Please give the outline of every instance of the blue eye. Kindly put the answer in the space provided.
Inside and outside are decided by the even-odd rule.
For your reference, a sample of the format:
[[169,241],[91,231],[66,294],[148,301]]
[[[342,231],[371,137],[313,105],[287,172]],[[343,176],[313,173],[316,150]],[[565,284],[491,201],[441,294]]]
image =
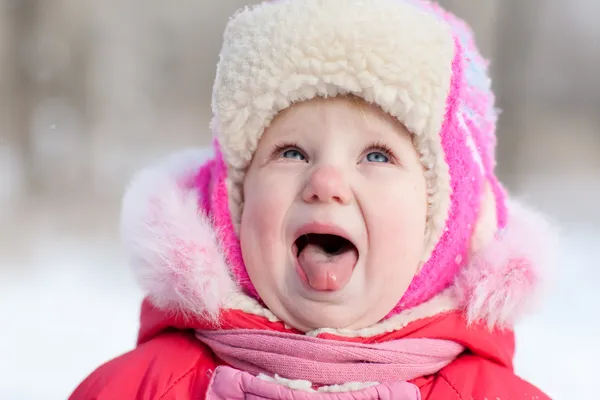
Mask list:
[[387,163],[389,162],[389,158],[383,153],[378,151],[373,151],[375,152],[371,152],[366,155],[366,159],[368,162],[381,163]]
[[304,161],[305,159],[304,155],[298,150],[296,149],[288,149],[282,153],[282,158],[301,160],[299,161]]

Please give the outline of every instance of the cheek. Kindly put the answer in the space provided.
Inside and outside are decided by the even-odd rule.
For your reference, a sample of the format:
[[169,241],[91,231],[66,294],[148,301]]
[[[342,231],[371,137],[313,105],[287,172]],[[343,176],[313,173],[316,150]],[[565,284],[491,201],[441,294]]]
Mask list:
[[424,250],[424,242],[426,222],[426,210],[427,204],[425,192],[425,185],[418,182],[417,184],[389,185],[383,192],[379,191],[380,196],[374,197],[376,205],[367,216],[370,240],[370,245],[374,251],[373,256],[377,258],[376,264],[389,266],[388,275],[400,270],[412,277],[418,266]]
[[264,177],[259,176],[247,181],[244,190],[244,208],[242,214],[242,223],[246,222],[246,224],[257,230],[266,231],[272,229],[275,224],[279,223],[289,208],[292,201],[290,188],[286,187],[285,182],[275,177],[264,176]]
[[392,197],[381,206],[372,222],[377,226],[372,230],[378,234],[378,239],[385,243],[394,244],[406,251],[410,249],[418,250],[422,250],[424,242],[426,219],[426,211],[425,202],[415,198],[406,199],[395,197],[396,201],[391,203]]
[[263,263],[273,257],[275,247],[272,243],[277,243],[282,240],[282,235],[285,217],[293,198],[290,197],[288,188],[278,180],[268,176],[260,176],[247,179],[244,189],[244,203],[240,231],[240,237],[244,258],[247,262],[251,259],[260,258]]

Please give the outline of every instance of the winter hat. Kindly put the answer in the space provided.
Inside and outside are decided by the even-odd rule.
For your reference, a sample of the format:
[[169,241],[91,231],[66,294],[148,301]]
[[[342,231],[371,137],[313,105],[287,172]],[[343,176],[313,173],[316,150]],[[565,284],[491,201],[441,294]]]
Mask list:
[[[395,310],[411,307],[429,298],[448,286],[468,257],[473,236],[489,237],[505,223],[504,193],[493,172],[496,116],[485,62],[478,53],[469,30],[462,22],[432,3],[416,0],[281,0],[262,3],[239,11],[227,25],[213,92],[213,129],[226,166],[229,209],[234,226],[239,222],[243,206],[242,187],[245,173],[262,134],[276,114],[294,103],[314,98],[351,94],[377,105],[403,123],[412,134],[426,171],[429,199],[425,264]],[[244,268],[237,268],[235,274],[249,293],[256,294]],[[484,226],[475,232],[482,209],[486,211]]]
[[276,114],[295,103],[318,97],[353,95],[378,106],[404,124],[411,133],[424,166],[428,188],[426,251],[421,269],[389,316],[436,299],[438,294],[451,289],[459,307],[465,307],[470,319],[507,322],[520,313],[538,280],[535,257],[545,264],[545,222],[508,203],[504,190],[494,174],[496,113],[485,62],[478,52],[469,28],[460,20],[426,0],[276,0],[245,8],[234,15],[226,27],[212,98],[214,150],[210,155],[191,153],[139,174],[124,200],[122,230],[133,268],[155,307],[216,318],[222,309],[234,308],[250,312],[250,307],[261,307],[260,298],[248,276],[242,256],[237,230],[243,206],[243,179],[262,134]]

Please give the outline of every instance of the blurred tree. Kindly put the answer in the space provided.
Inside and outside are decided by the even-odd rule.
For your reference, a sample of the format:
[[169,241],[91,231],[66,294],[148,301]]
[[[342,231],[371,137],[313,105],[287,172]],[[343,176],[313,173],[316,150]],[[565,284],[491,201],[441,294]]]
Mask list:
[[26,64],[32,41],[39,0],[7,0],[0,3],[0,15],[3,32],[0,38],[3,50],[0,54],[0,64],[2,68],[0,72],[0,136],[16,154],[15,160],[20,163],[16,167],[22,169],[21,176],[25,179],[24,186],[30,189],[34,181],[34,177],[31,138],[31,124],[35,91],[33,80],[28,71]]
[[[493,56],[495,36],[496,36],[497,14],[499,6],[499,0],[438,0],[437,2],[442,6],[466,21],[470,25],[474,32],[476,41],[480,50],[485,57],[489,58]],[[503,0],[501,5],[505,4]]]
[[524,123],[527,111],[525,73],[531,49],[531,25],[535,17],[537,1],[533,0],[525,2],[517,0],[502,0],[502,6],[497,9],[497,29],[493,44],[493,62],[491,67],[494,80],[493,84],[498,107],[502,110],[497,129],[498,141],[497,157],[499,164],[499,176],[509,186],[513,185],[517,174],[521,167],[519,150],[522,146]]
[[33,112],[32,143],[35,153],[37,186],[42,190],[78,187],[83,188],[91,179],[90,158],[91,153],[89,99],[87,80],[89,69],[90,51],[94,48],[89,36],[89,17],[91,13],[89,2],[77,0],[53,0],[39,2],[36,23],[33,50],[27,66],[35,80],[36,95]]

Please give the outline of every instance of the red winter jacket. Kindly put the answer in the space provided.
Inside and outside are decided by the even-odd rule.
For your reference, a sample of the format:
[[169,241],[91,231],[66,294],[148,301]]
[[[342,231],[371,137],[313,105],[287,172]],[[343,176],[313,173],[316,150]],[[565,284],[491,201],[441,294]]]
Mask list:
[[[100,400],[126,399],[163,400],[199,400],[203,399],[213,372],[218,365],[223,365],[208,348],[196,339],[193,333],[193,328],[207,328],[203,320],[189,320],[167,315],[145,302],[142,309],[141,326],[137,348],[105,364],[92,373],[72,394],[71,400],[95,399]],[[540,390],[516,376],[513,371],[514,335],[512,331],[489,331],[485,326],[475,325],[468,327],[461,313],[456,310],[411,322],[402,329],[368,338],[340,338],[326,333],[319,337],[335,340],[353,340],[372,343],[404,338],[430,338],[454,340],[465,346],[467,350],[453,362],[434,375],[419,378],[411,382],[419,387],[423,399],[435,400],[510,399],[550,399]],[[223,329],[268,329],[298,334],[285,328],[282,323],[273,323],[262,317],[246,314],[240,311],[229,311],[222,314]]]

